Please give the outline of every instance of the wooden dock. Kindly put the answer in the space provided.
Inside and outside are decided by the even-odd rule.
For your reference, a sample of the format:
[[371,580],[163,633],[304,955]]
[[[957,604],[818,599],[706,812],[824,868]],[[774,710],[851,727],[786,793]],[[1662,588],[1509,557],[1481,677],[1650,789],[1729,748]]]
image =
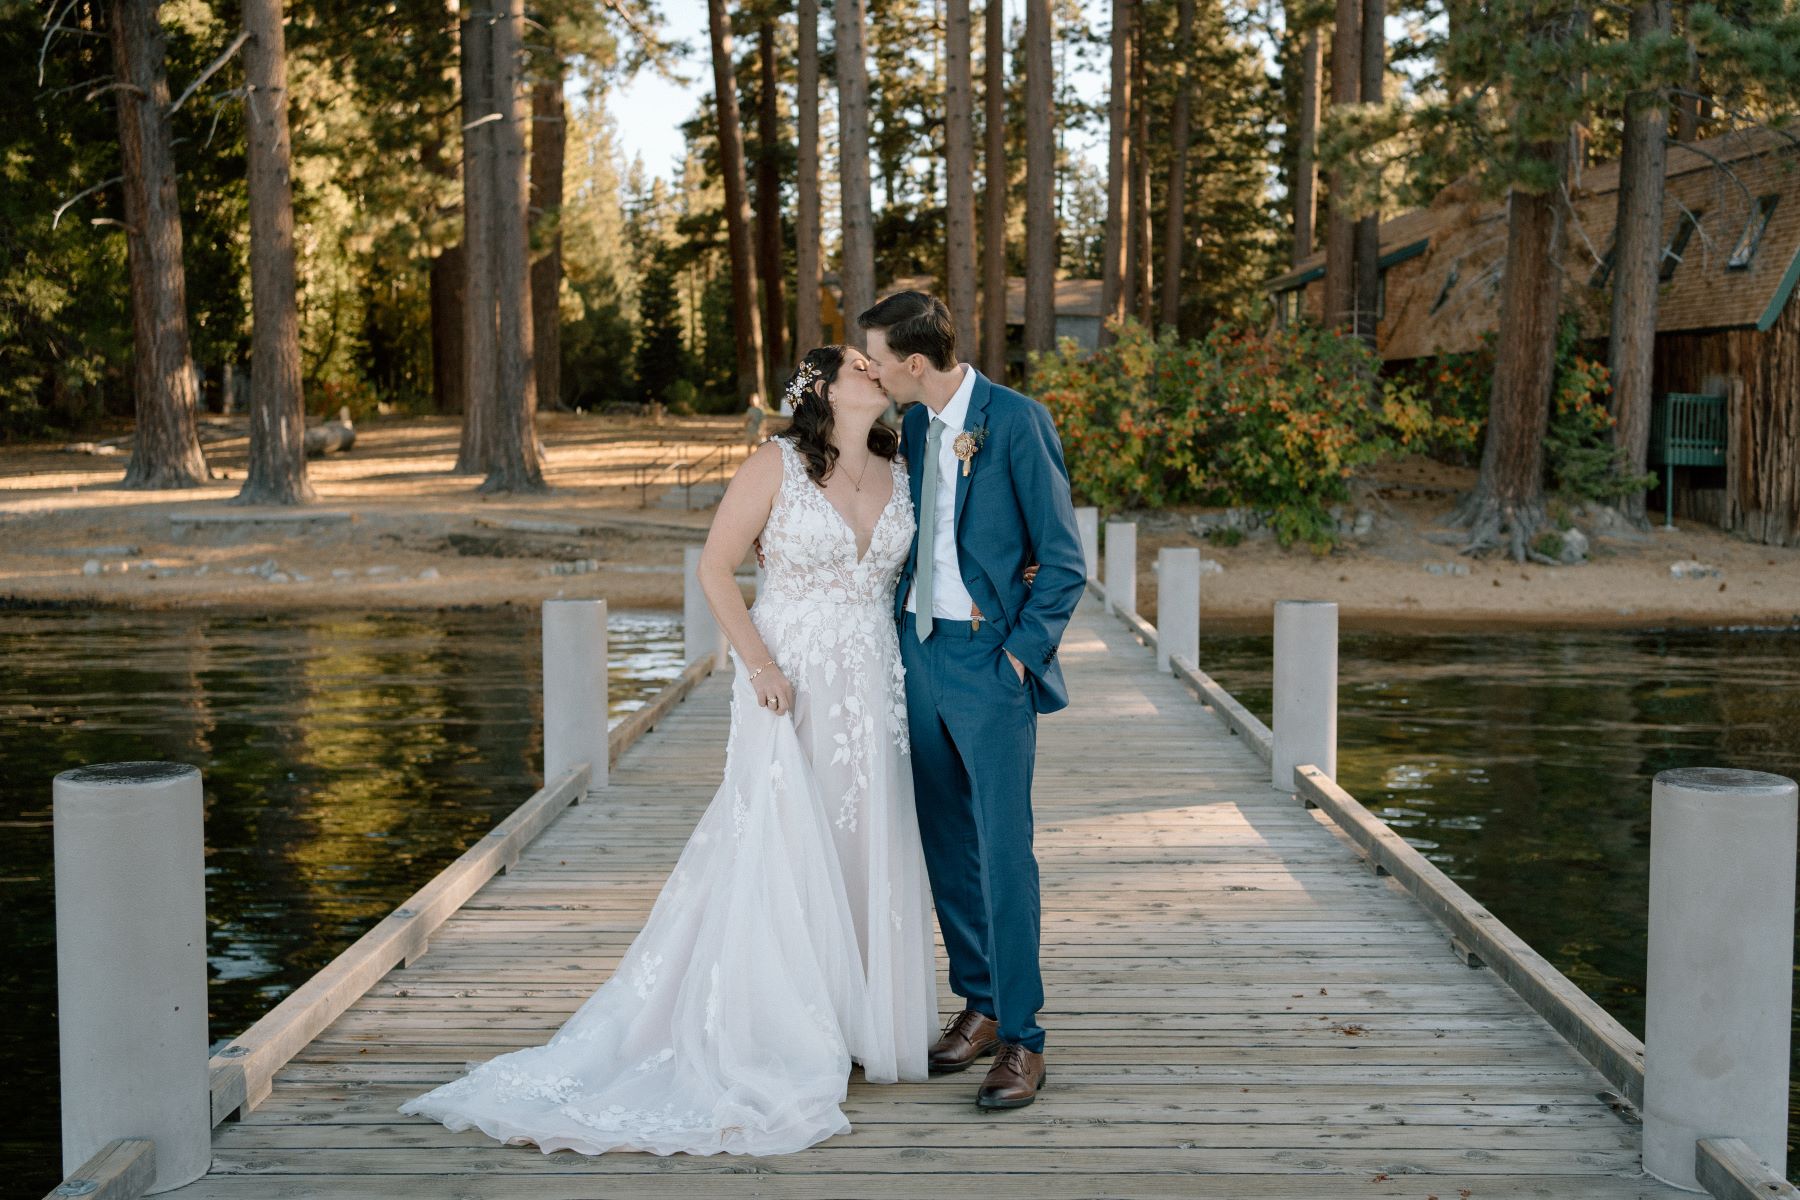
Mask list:
[[980,1072],[884,1087],[852,1080],[846,1111],[855,1130],[804,1152],[775,1158],[545,1154],[396,1113],[402,1100],[456,1076],[465,1062],[545,1040],[608,974],[637,930],[722,771],[728,692],[723,678],[710,677],[616,763],[608,791],[566,810],[432,934],[428,951],[383,978],[274,1075],[272,1091],[253,1111],[215,1127],[211,1173],[169,1194],[189,1198],[574,1198],[644,1196],[1101,1198],[1106,1197],[1637,1198],[1685,1195],[1642,1174],[1636,1116],[1601,1073],[1492,970],[1473,969],[1453,953],[1446,928],[1392,876],[1375,874],[1356,844],[1322,812],[1270,787],[1268,767],[1114,618],[1086,599],[1062,647],[1074,705],[1042,721],[1036,790],[1037,844],[1043,879],[1049,1082],[1035,1106],[996,1116],[972,1104]]

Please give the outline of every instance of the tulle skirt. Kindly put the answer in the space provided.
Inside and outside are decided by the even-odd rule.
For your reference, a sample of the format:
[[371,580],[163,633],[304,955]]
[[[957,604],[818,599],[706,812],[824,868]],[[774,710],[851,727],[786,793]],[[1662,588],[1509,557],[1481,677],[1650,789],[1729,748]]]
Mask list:
[[[903,719],[890,704],[890,662],[869,663],[875,670],[846,671],[804,639],[791,638],[775,653],[798,692],[792,716],[759,708],[742,664],[734,662],[732,725],[724,779],[686,844],[643,928],[611,975],[548,1042],[468,1064],[465,1075],[400,1105],[400,1113],[425,1115],[457,1131],[476,1126],[495,1139],[592,1154],[618,1149],[670,1153],[771,1155],[795,1151],[850,1128],[841,1108],[853,1059],[872,1083],[926,1078],[926,1049],[937,1028],[930,897],[920,848]],[[875,658],[898,653],[890,632]]]

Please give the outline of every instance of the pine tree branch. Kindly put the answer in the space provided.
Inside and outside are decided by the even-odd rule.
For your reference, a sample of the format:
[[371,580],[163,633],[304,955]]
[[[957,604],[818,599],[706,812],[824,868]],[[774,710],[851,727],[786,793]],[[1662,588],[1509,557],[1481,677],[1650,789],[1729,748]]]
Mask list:
[[83,97],[84,102],[93,100],[109,91],[118,90],[133,92],[140,98],[144,98],[146,94],[138,85],[124,81],[116,81],[96,88]]
[[[1733,109],[1719,102],[1716,96],[1678,87],[1671,87],[1667,90],[1671,95],[1687,97],[1708,103],[1734,120],[1784,138],[1792,145],[1800,147],[1800,137],[1786,129],[1758,119],[1744,111]],[[1693,143],[1681,142],[1683,148],[1692,148]]]
[[204,82],[225,65],[251,36],[247,30],[241,30],[228,47],[194,79],[170,107],[167,114],[171,116],[178,112],[186,101]]
[[645,58],[654,62],[660,62],[668,52],[668,46],[657,39],[653,31],[646,29],[624,0],[605,0],[605,7],[621,20],[637,41]]
[[247,108],[252,104],[253,85],[247,84],[240,88],[234,89],[212,98],[213,116],[208,135],[203,146],[209,148],[214,138],[219,121],[223,114],[223,104],[234,98],[243,97]]
[[40,47],[38,63],[38,84],[41,88],[44,81],[46,56],[49,47],[56,33],[65,28],[61,23],[61,19],[73,4],[75,0],[67,0],[60,10],[53,8],[50,16],[46,23],[46,35]]
[[124,175],[118,175],[105,180],[74,195],[60,205],[53,213],[52,226],[53,231],[57,226],[61,216],[71,207],[82,199],[114,184],[124,182]]
[[38,99],[44,100],[67,93],[81,90],[112,81],[113,76],[109,74],[85,80],[53,89],[44,90],[38,94]]

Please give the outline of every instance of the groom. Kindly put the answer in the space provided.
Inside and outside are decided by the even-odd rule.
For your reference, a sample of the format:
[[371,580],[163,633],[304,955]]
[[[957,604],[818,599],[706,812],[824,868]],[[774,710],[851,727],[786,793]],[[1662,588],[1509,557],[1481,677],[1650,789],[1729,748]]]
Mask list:
[[[930,881],[949,959],[951,987],[966,1003],[929,1052],[933,1073],[959,1072],[990,1052],[998,1051],[976,1100],[985,1109],[1030,1105],[1045,1080],[1044,1032],[1035,1019],[1044,999],[1038,956],[1040,912],[1030,796],[1038,714],[1057,711],[1069,703],[1055,651],[1085,585],[1085,569],[1060,442],[1047,409],[959,361],[951,315],[938,299],[916,291],[889,295],[857,318],[867,337],[871,374],[904,411],[902,441],[918,523],[914,544],[896,591],[918,814]],[[1027,566],[1039,565],[1034,583],[1025,583]]]

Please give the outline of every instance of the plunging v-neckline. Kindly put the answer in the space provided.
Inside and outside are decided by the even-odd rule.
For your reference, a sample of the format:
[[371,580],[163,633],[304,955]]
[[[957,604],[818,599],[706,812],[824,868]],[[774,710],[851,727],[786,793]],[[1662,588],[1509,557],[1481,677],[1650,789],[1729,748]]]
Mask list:
[[899,492],[899,485],[890,459],[889,463],[890,493],[869,533],[868,548],[860,548],[860,540],[853,524],[830,498],[823,485],[814,483],[808,478],[807,483],[816,490],[820,498],[836,517],[846,532],[851,536],[853,550],[857,551],[855,565],[861,567],[873,548],[873,543]]

